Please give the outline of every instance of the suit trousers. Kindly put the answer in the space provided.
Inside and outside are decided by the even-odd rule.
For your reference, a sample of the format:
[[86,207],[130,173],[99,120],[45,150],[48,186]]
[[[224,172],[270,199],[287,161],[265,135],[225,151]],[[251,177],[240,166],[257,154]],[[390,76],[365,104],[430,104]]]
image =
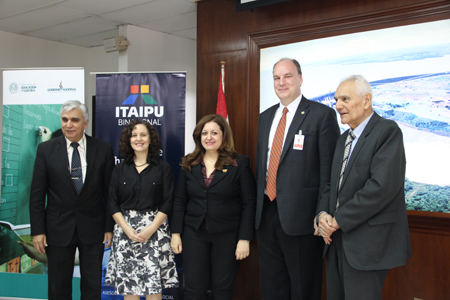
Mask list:
[[[326,269],[327,300],[382,300],[382,289],[388,270],[374,270],[364,271],[353,268],[349,263],[343,250],[342,239],[342,231],[338,229],[332,236],[332,241],[327,252]],[[378,245],[371,245],[375,247]]]
[[[282,229],[278,213],[277,204],[277,198],[272,201],[265,195],[262,217],[260,227],[257,234],[260,274],[262,300],[284,299],[299,300],[321,300],[321,295],[323,264],[323,239],[312,234],[296,236],[289,236]],[[311,227],[313,227],[313,220],[311,220]]]
[[72,299],[72,282],[76,249],[78,248],[79,252],[80,270],[80,280],[81,300],[101,300],[102,262],[104,250],[104,245],[101,243],[85,245],[79,240],[76,228],[72,240],[67,247],[48,246],[46,250],[48,259],[48,300],[68,300]]
[[238,240],[238,231],[234,231],[217,233],[208,233],[205,220],[198,231],[188,225],[185,225],[182,237],[182,246],[183,268],[185,280],[185,289],[184,300],[207,300],[207,289],[211,288],[213,299],[218,300],[232,300],[234,284],[240,261],[236,260],[235,253]]

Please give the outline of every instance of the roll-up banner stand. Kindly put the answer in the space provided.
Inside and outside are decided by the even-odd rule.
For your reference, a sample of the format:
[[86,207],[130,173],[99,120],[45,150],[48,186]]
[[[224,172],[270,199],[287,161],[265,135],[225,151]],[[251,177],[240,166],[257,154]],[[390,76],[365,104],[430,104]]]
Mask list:
[[[43,257],[36,254],[30,235],[29,197],[34,163],[38,144],[51,139],[53,133],[61,128],[60,112],[61,104],[68,100],[78,100],[84,103],[85,92],[83,68],[40,68],[38,69],[2,69],[3,87],[2,151],[0,222],[0,297],[14,297],[47,299],[47,266]],[[79,278],[74,278],[75,285],[79,283]],[[75,300],[78,289],[74,288]]]
[[[110,143],[113,147],[116,164],[121,162],[118,145],[123,127],[132,120],[137,118],[145,120],[154,126],[160,134],[162,145],[161,158],[169,163],[172,167],[176,185],[179,172],[181,159],[184,155],[185,139],[186,72],[146,72],[144,73],[90,73],[96,75],[95,126],[95,137],[99,138]],[[176,255],[177,266],[180,282],[180,288],[163,290],[162,299],[182,300],[182,275],[181,256]],[[123,296],[116,295],[112,287],[102,286],[102,299],[123,299]],[[109,256],[109,249],[106,250],[103,262],[103,277],[104,277]]]

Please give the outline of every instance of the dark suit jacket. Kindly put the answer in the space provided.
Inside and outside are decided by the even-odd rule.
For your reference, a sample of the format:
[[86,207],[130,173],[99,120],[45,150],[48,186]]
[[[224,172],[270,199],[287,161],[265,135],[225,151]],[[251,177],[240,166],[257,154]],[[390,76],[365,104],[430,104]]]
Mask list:
[[105,232],[112,232],[114,222],[112,218],[106,215],[106,203],[110,178],[114,164],[112,148],[108,143],[86,135],[87,154],[86,152],[87,168],[86,175],[82,191],[78,197],[73,186],[70,174],[66,142],[64,136],[59,137],[39,144],[34,169],[30,195],[30,211],[31,235],[46,234],[48,245],[63,247],[68,245],[76,228],[81,242],[87,244],[102,243]]
[[339,194],[340,208],[335,212],[338,180],[340,173],[348,131],[343,134],[338,141],[333,161],[331,180],[319,202],[318,211],[325,211],[335,216],[336,220],[342,231],[342,243],[345,254],[351,266],[359,270],[383,270],[405,265],[407,258],[411,256],[411,250],[407,220],[404,189],[406,159],[405,157],[402,132],[394,121],[381,118],[378,114],[374,113],[360,137],[352,153],[344,174],[341,190]]
[[255,195],[255,181],[253,173],[250,167],[250,159],[245,156],[239,155],[237,159],[237,166],[224,166],[223,171],[217,171],[208,187],[205,186],[200,164],[194,165],[191,172],[186,168],[182,168],[178,180],[173,209],[173,214],[171,222],[171,233],[183,233],[183,229],[184,225],[188,225],[198,230],[206,217],[209,231],[207,232],[211,233],[226,232],[235,230],[239,231],[238,238],[245,240],[252,240],[254,235]]
[[[276,198],[281,225],[285,233],[289,235],[299,235],[310,234],[314,232],[313,222],[319,195],[330,178],[331,164],[336,142],[340,132],[334,110],[320,103],[311,101],[303,97],[298,107],[289,129],[281,155],[277,175],[277,198]],[[258,230],[261,220],[266,182],[267,158],[268,141],[270,130],[274,116],[279,104],[276,104],[259,115],[256,163],[257,197],[256,222],[256,228]],[[300,129],[305,137],[303,150],[293,150],[294,136],[299,133]]]

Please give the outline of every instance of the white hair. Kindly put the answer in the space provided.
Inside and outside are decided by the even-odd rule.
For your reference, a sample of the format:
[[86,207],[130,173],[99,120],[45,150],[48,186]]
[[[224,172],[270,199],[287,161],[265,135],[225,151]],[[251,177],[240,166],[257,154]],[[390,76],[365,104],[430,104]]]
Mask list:
[[341,84],[348,81],[354,82],[356,87],[356,94],[361,98],[368,93],[373,96],[372,88],[369,82],[361,75],[352,75],[348,77],[341,81]]
[[86,105],[77,100],[68,100],[62,105],[60,113],[60,117],[62,117],[62,114],[66,112],[70,111],[73,109],[80,109],[82,113],[84,121],[85,124],[89,119],[89,116],[88,109]]

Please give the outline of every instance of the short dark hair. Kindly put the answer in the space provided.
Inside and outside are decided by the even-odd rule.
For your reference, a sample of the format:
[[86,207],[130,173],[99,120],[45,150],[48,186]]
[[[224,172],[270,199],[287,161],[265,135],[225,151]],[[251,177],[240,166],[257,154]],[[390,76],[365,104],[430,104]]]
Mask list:
[[144,120],[139,119],[135,119],[126,124],[122,131],[119,146],[120,153],[122,158],[127,162],[131,162],[135,156],[133,148],[131,147],[130,140],[132,135],[132,131],[135,129],[136,125],[142,124],[146,127],[149,133],[150,139],[150,144],[148,150],[147,163],[149,163],[153,157],[159,157],[161,148],[161,142],[159,134],[155,127],[148,122]]
[[185,156],[182,161],[181,166],[186,167],[190,170],[192,166],[202,162],[205,150],[201,142],[201,138],[203,129],[206,123],[213,122],[217,124],[220,128],[222,132],[222,143],[218,149],[219,157],[216,163],[215,168],[221,171],[224,165],[230,165],[237,157],[237,153],[234,148],[234,143],[233,136],[231,128],[226,119],[219,115],[215,114],[211,114],[202,118],[197,124],[195,128],[193,133],[193,137],[195,145],[195,148],[193,152]]

